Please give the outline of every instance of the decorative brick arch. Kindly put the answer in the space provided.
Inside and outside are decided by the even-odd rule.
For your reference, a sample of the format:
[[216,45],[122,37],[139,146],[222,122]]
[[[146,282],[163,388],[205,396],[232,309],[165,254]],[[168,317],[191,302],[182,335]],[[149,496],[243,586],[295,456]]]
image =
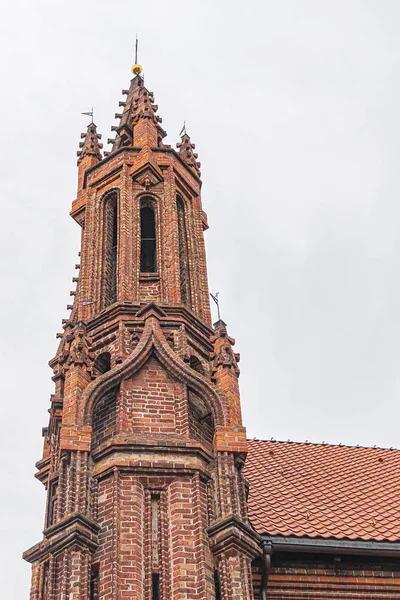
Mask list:
[[111,390],[123,379],[132,375],[139,370],[153,353],[170,375],[185,383],[202,398],[209,405],[216,426],[223,427],[227,421],[220,395],[208,383],[204,377],[196,372],[188,366],[171,350],[159,325],[157,319],[148,317],[140,340],[133,353],[121,364],[99,377],[87,386],[81,399],[81,407],[85,425],[90,425],[93,406],[101,396]]

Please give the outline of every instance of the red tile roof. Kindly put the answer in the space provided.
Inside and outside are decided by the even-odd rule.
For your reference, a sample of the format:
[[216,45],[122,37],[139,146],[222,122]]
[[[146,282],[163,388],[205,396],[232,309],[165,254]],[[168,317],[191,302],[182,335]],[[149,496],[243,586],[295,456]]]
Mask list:
[[252,524],[259,533],[273,535],[385,541],[400,541],[400,450],[301,443],[249,440],[249,451],[245,468],[245,475],[250,484],[249,503],[249,517]]

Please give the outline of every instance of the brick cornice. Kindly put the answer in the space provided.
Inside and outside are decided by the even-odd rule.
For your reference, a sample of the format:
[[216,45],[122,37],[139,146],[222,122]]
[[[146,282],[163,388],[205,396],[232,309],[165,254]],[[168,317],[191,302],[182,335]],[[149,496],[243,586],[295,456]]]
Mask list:
[[[142,148],[133,146],[123,146],[106,157],[104,158],[96,164],[85,171],[84,182],[85,180],[84,187],[86,187],[89,177],[93,175],[95,171],[100,169],[105,166],[108,162],[113,161],[120,155],[136,153],[141,152]],[[202,183],[201,179],[193,171],[173,148],[163,147],[150,148],[153,153],[161,153],[169,155],[178,161],[179,163],[198,186],[201,187]],[[120,170],[121,166],[120,164],[117,169],[110,171],[111,175],[116,170]],[[122,157],[121,162],[127,159]],[[97,183],[102,179],[100,179],[95,181]],[[193,187],[193,193],[196,193]]]
[[[191,478],[198,473],[202,481],[208,482],[211,478],[210,472],[205,464],[200,461],[191,464],[189,459],[186,465],[181,464],[178,462],[173,463],[174,457],[166,456],[164,461],[159,463],[142,461],[141,464],[134,466],[133,461],[129,463],[129,453],[126,453],[125,458],[122,454],[107,456],[107,462],[100,462],[93,472],[93,477],[101,480],[117,472],[132,474],[136,476],[141,476],[148,477],[150,471],[152,477],[168,477],[172,479],[186,477]],[[118,460],[118,457],[124,458],[128,464],[123,464],[123,460]],[[117,461],[112,459],[117,456]],[[172,462],[167,462],[167,458]]]
[[170,154],[179,161],[179,163],[183,166],[190,176],[194,179],[197,184],[201,187],[202,183],[201,178],[196,175],[193,171],[173,148],[163,148],[160,147],[152,149],[155,152],[160,152],[168,154]]
[[[160,323],[170,324],[174,322],[183,323],[206,339],[212,349],[210,338],[215,332],[210,328],[205,321],[201,320],[196,314],[181,304],[171,304],[157,303],[158,309],[164,312],[165,316],[159,315]],[[105,309],[92,318],[87,321],[87,326],[88,332],[92,333],[96,328],[101,327],[105,324],[113,326],[112,320],[118,317],[132,317],[136,318],[140,317],[147,305],[141,304],[137,302],[126,301],[116,303]],[[140,322],[144,322],[143,318]]]
[[98,546],[98,540],[97,538],[100,527],[93,521],[81,513],[74,513],[56,524],[48,528],[43,532],[45,539],[28,550],[23,554],[23,558],[28,562],[32,563],[43,558],[49,554],[57,554],[66,548],[75,545],[87,548],[93,553]]
[[50,456],[45,456],[47,457],[43,458],[35,463],[35,465],[38,470],[39,471],[35,474],[35,478],[36,478],[43,483],[47,481],[50,471],[51,465],[51,461]]
[[261,537],[249,526],[235,516],[232,515],[218,521],[207,529],[210,540],[210,545],[212,550],[215,555],[226,554],[233,552],[245,553],[249,558],[253,559],[261,554],[261,546],[260,548]]
[[213,457],[212,451],[199,444],[184,443],[180,442],[180,446],[170,441],[153,439],[146,444],[141,440],[136,442],[130,442],[122,437],[118,440],[114,438],[97,450],[92,455],[94,463],[94,474],[98,475],[108,470],[110,466],[127,469],[135,472],[151,468],[152,472],[163,472],[168,473],[172,471],[189,472],[200,472],[209,477],[208,469]]

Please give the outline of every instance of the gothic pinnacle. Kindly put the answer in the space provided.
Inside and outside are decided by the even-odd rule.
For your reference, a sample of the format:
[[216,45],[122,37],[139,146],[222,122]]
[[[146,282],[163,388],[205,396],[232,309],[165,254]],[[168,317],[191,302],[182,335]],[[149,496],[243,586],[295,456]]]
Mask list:
[[80,149],[77,153],[78,157],[79,157],[78,162],[82,161],[85,156],[93,156],[98,158],[98,160],[102,160],[101,150],[104,146],[98,141],[102,138],[101,134],[98,134],[96,125],[92,121],[88,126],[86,133],[81,133],[81,138],[82,140],[79,145]]
[[178,152],[180,156],[187,165],[194,170],[198,177],[200,177],[200,169],[201,163],[197,161],[198,154],[194,152],[195,144],[191,143],[190,137],[186,131],[186,126],[184,125],[181,132],[181,142],[177,143]]

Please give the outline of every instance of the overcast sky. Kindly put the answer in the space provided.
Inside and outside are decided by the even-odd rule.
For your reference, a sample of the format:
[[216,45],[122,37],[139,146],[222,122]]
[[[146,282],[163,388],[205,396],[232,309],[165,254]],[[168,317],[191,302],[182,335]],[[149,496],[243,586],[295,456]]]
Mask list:
[[220,292],[222,315],[241,355],[241,388],[244,419],[250,437],[337,442],[400,447],[400,287],[400,115],[400,3],[395,0],[250,0],[154,1],[0,0],[1,148],[0,174],[2,189],[1,247],[2,361],[0,539],[0,590],[7,600],[28,599],[30,571],[19,555],[41,538],[45,499],[41,484],[33,479],[34,463],[41,455],[41,427],[47,425],[49,400],[53,387],[47,362],[57,350],[55,335],[66,315],[81,233],[68,214],[76,192],[76,149],[88,119],[79,114],[94,105],[96,125],[107,140],[123,87],[128,87],[136,31],[140,38],[140,57],[148,88],[154,92],[170,144],[176,144],[184,119],[202,161],[203,203],[211,227],[206,233],[210,288]]

